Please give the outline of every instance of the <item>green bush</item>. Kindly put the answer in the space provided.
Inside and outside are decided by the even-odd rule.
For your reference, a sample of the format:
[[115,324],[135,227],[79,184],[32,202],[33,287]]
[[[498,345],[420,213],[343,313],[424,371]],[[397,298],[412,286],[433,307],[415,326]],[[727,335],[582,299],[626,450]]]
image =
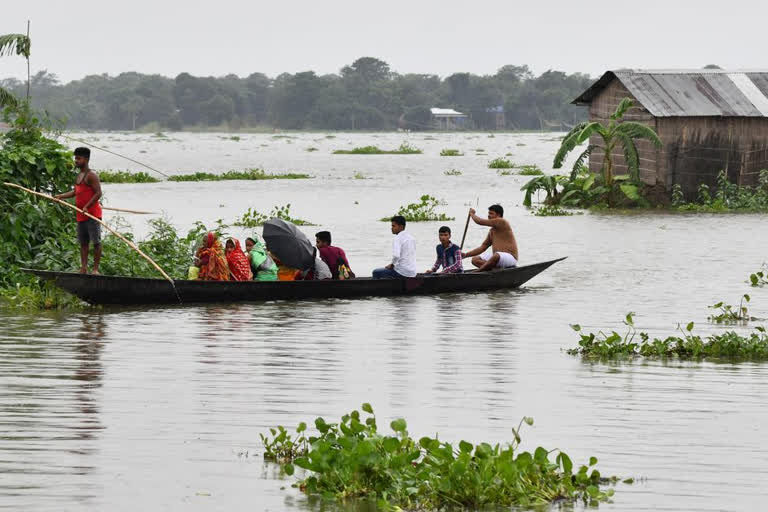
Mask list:
[[421,154],[422,150],[412,146],[405,142],[404,142],[395,150],[384,150],[373,145],[361,147],[357,147],[350,150],[334,150],[332,154],[344,154],[348,155],[353,154],[365,155],[398,154]]
[[[404,217],[408,222],[435,221],[451,221],[456,219],[449,217],[443,213],[436,212],[435,209],[440,205],[440,201],[434,197],[429,195],[422,195],[418,203],[413,203],[400,207],[396,214]],[[388,223],[392,217],[384,217],[380,220]]]
[[510,169],[515,167],[514,163],[506,159],[502,158],[497,158],[489,162],[488,168],[497,169]]
[[232,170],[219,174],[203,172],[198,172],[191,174],[184,174],[169,176],[169,181],[183,182],[198,181],[213,181],[236,180],[261,180],[284,179],[310,179],[311,175],[300,173],[267,173],[262,169],[250,169],[242,171]]
[[613,489],[601,490],[600,486],[618,479],[603,478],[595,466],[597,459],[591,456],[589,463],[576,468],[568,455],[557,449],[551,451],[539,446],[533,453],[520,450],[522,424],[533,425],[533,419],[525,417],[511,432],[511,441],[505,445],[482,442],[475,444],[462,440],[456,445],[428,436],[417,439],[410,436],[405,419],[396,419],[390,423],[391,434],[380,434],[372,407],[366,403],[361,406],[366,418],[357,410],[343,416],[338,423],[328,423],[321,417],[314,422],[318,435],[307,435],[307,424],[303,422],[295,429],[296,438],[283,427],[270,430],[271,436],[261,435],[267,461],[278,462],[288,475],[293,475],[296,466],[307,470],[307,476],[294,485],[309,495],[318,495],[341,501],[351,498],[379,500],[384,509],[402,508],[416,510],[489,509],[499,507],[531,507],[557,502],[581,502],[592,506],[613,496]]
[[241,227],[246,227],[253,228],[261,226],[268,220],[272,218],[278,218],[297,225],[315,226],[310,221],[298,218],[293,218],[290,214],[290,203],[283,206],[275,206],[269,214],[263,214],[255,210],[250,208],[240,217],[235,221],[233,225]]
[[463,156],[463,153],[461,152],[457,149],[444,149],[440,151],[440,156]]
[[160,181],[160,180],[143,171],[134,173],[127,171],[122,171],[102,170],[98,172],[99,179],[103,183],[155,183]]

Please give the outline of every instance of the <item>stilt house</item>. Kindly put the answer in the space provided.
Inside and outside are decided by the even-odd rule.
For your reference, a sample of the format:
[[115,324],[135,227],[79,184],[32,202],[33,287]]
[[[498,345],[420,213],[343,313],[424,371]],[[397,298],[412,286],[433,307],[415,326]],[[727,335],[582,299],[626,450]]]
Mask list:
[[[760,170],[768,169],[768,72],[734,72],[707,69],[703,70],[673,70],[655,71],[625,70],[609,71],[571,103],[589,106],[589,120],[607,123],[621,100],[628,96],[635,105],[623,118],[653,126],[663,143],[661,150],[644,140],[638,142],[640,161],[640,177],[645,183],[669,190],[675,184],[680,184],[687,197],[695,196],[699,184],[714,185],[717,174],[725,169],[731,182],[747,185],[756,185]],[[627,173],[621,147],[613,155],[615,174]],[[590,157],[590,172],[599,172],[603,163],[603,155],[597,150]],[[601,141],[596,138],[589,142],[598,145]]]

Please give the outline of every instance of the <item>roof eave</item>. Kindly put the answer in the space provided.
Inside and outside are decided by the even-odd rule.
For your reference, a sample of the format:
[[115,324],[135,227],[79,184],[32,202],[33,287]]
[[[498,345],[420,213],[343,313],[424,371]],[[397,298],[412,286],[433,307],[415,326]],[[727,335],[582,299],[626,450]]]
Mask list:
[[611,80],[617,77],[613,71],[607,71],[594,83],[585,91],[571,102],[571,104],[583,106],[588,106],[601,90],[605,88]]

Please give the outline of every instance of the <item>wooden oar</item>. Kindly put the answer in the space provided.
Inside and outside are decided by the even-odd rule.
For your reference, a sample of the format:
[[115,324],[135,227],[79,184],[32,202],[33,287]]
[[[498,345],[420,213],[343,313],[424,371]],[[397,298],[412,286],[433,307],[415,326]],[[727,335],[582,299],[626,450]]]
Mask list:
[[29,193],[52,201],[68,207],[96,221],[103,226],[109,231],[127,244],[145,259],[167,279],[171,284],[178,297],[174,281],[160,266],[144,253],[132,242],[124,237],[101,220],[69,203],[46,194],[39,193],[16,184],[5,182],[4,185],[22,190]]
[[109,207],[103,206],[102,207],[103,210],[107,210],[136,214],[151,214],[156,215],[159,213],[157,212],[139,211],[137,210],[125,209],[113,207]]
[[463,234],[460,247],[460,250],[463,250],[463,248],[468,229],[469,223],[471,219],[471,215],[468,213]]

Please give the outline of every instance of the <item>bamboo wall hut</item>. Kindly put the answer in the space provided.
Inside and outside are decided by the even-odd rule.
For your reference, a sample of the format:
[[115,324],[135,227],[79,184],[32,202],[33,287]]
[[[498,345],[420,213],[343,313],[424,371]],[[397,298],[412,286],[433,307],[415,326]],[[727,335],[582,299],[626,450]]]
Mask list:
[[[589,106],[589,118],[594,121],[607,122],[621,100],[626,97],[632,99],[635,105],[623,118],[643,123],[654,128],[663,142],[662,149],[655,149],[649,141],[639,141],[640,175],[643,182],[670,190],[673,185],[680,184],[687,197],[694,197],[699,184],[714,185],[718,173],[725,169],[731,182],[747,185],[756,185],[760,170],[768,169],[768,72],[734,72],[707,69],[650,71],[630,70],[609,71],[571,103]],[[615,174],[627,173],[621,148],[613,156]],[[604,157],[597,151],[590,157],[590,172],[600,172]],[[590,143],[599,144],[596,137]]]

